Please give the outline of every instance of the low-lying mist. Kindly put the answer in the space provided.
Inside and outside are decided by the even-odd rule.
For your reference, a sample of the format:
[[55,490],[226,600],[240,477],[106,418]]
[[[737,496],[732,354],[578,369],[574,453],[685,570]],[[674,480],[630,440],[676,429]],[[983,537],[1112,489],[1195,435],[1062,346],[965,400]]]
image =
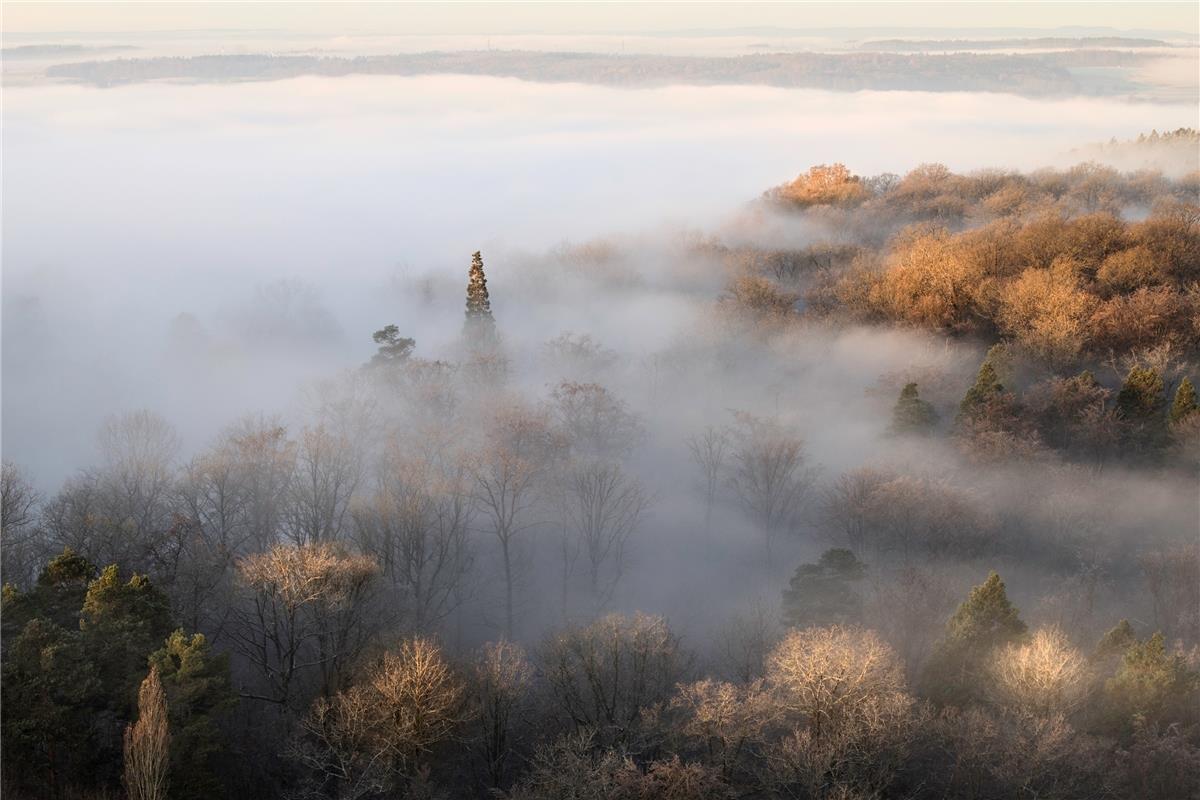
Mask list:
[[[437,75],[419,78],[306,78],[266,84],[194,86],[148,84],[109,90],[49,85],[10,88],[6,93],[4,216],[4,456],[23,464],[48,489],[94,456],[94,432],[107,414],[144,405],[169,415],[194,450],[231,418],[256,410],[288,408],[303,382],[366,359],[372,331],[389,320],[418,340],[418,353],[436,357],[456,333],[465,253],[484,248],[508,335],[521,338],[568,330],[586,331],[605,343],[650,355],[690,314],[693,301],[708,302],[720,280],[700,272],[687,284],[653,280],[665,247],[690,230],[714,228],[764,188],[810,164],[840,160],[861,173],[900,172],[934,159],[956,169],[1041,166],[1082,143],[1186,123],[1194,111],[1187,105],[1137,105],[1105,100],[1035,101],[999,95],[792,91],[749,86],[626,90]],[[613,234],[628,236],[626,269],[650,285],[607,307],[573,296],[543,300],[517,288],[534,262],[562,241],[584,242]],[[179,347],[204,347],[203,359],[181,357]]]

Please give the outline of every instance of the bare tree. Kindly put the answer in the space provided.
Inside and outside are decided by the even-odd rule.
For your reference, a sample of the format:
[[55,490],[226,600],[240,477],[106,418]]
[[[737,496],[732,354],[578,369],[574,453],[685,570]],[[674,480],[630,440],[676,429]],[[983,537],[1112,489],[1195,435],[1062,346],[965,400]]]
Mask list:
[[171,739],[166,698],[156,665],[152,665],[148,674],[141,684],[138,695],[138,720],[126,728],[124,735],[124,750],[125,784],[131,800],[166,800],[168,788],[169,749]]
[[[564,553],[573,552],[582,555],[593,610],[598,611],[607,605],[625,569],[627,543],[650,501],[636,479],[625,474],[618,464],[589,460],[572,466],[562,482],[561,503],[566,528],[575,541],[572,547],[564,546]],[[574,565],[574,559],[564,561],[564,581],[568,580]]]
[[726,781],[732,781],[745,766],[743,762],[752,760],[766,744],[768,730],[779,720],[779,706],[761,678],[742,685],[705,679],[701,681],[680,686],[670,703],[670,708],[684,714],[679,730],[683,736],[697,740],[703,746],[708,761],[716,766]]
[[381,462],[376,491],[353,511],[356,542],[377,560],[384,574],[401,593],[412,630],[423,635],[456,608],[462,595],[458,590],[472,563],[469,528],[473,514],[464,467],[452,459],[447,463],[434,463],[424,456],[408,457],[400,442],[393,442]]
[[287,531],[290,539],[298,545],[335,541],[342,538],[351,502],[362,475],[360,456],[349,437],[319,425],[302,431],[298,441],[296,470],[293,476]]
[[998,653],[992,666],[993,691],[998,700],[1006,706],[1024,712],[1049,717],[1072,712],[1084,700],[1088,676],[1087,662],[1084,657],[1072,647],[1063,633],[1055,628],[1044,628],[1035,632],[1028,642],[1009,644]]
[[41,500],[41,496],[15,464],[5,461],[0,468],[0,545],[3,549],[3,582],[23,586],[33,579],[35,554],[34,547],[36,509]]
[[632,617],[610,614],[586,626],[569,627],[547,639],[540,652],[541,667],[549,686],[552,699],[558,711],[575,726],[594,728],[604,737],[619,741],[629,739],[643,709],[666,700],[688,668],[688,660],[680,647],[679,640],[662,617],[637,614]]
[[625,403],[600,384],[564,381],[552,389],[550,408],[556,422],[564,433],[574,456],[613,458],[627,454],[633,447],[641,430],[640,424],[635,416],[627,410]]
[[711,543],[712,527],[712,518],[716,496],[725,464],[725,460],[729,444],[729,434],[724,431],[709,425],[702,434],[688,438],[687,443],[691,457],[701,474],[701,483],[705,499],[705,541]]
[[746,512],[754,521],[763,535],[765,563],[771,569],[774,542],[779,534],[793,524],[815,481],[815,469],[807,465],[803,441],[793,430],[777,421],[764,419],[742,412],[737,412],[728,482]]
[[739,683],[749,683],[763,676],[767,657],[777,643],[782,633],[777,604],[769,604],[761,598],[755,598],[745,609],[732,614],[728,620],[715,631],[716,658],[723,673]]
[[913,714],[914,699],[905,690],[902,666],[891,649],[871,631],[837,626],[791,631],[770,656],[766,683],[773,688],[780,711],[791,718],[792,732],[771,746],[766,755],[767,770],[763,781],[777,793],[792,796],[822,796],[821,786],[840,785],[869,797],[876,795],[888,784],[903,761],[917,721]]
[[296,700],[298,679],[314,668],[320,672],[324,695],[333,693],[340,678],[380,623],[379,619],[368,619],[366,612],[378,566],[370,558],[349,554],[328,543],[299,547],[279,545],[264,553],[251,555],[239,563],[240,576],[249,594],[233,634],[236,649],[261,673],[265,686],[264,692],[243,692],[243,696],[286,705]]
[[463,686],[436,645],[427,639],[404,640],[396,651],[387,652],[368,668],[361,681],[329,698],[318,698],[302,724],[305,737],[293,750],[293,754],[316,773],[321,783],[345,800],[374,795],[405,786],[419,771],[435,746],[450,737],[463,720]]
[[559,458],[563,445],[561,438],[554,430],[547,415],[512,403],[498,409],[488,421],[481,447],[467,463],[473,486],[472,495],[477,506],[486,518],[499,545],[504,581],[504,630],[506,639],[511,639],[515,623],[515,591],[519,579],[517,547],[523,534],[536,524],[533,512],[545,487],[545,479],[551,464]]
[[515,745],[516,729],[531,692],[534,670],[521,646],[508,642],[486,644],[479,652],[475,660],[473,678],[470,685],[477,733],[477,746],[485,767],[490,788],[499,788],[505,778]]

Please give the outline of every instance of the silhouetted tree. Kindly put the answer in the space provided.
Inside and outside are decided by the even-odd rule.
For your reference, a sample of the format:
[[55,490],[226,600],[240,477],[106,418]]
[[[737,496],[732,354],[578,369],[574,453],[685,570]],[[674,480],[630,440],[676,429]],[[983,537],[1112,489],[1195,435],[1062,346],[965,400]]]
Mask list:
[[918,386],[915,382],[909,382],[902,390],[893,410],[893,417],[890,431],[899,434],[928,432],[936,425],[938,417],[932,405],[919,397]]
[[860,621],[862,613],[862,599],[853,584],[865,575],[865,566],[850,550],[834,548],[826,551],[817,562],[799,566],[783,593],[783,612],[785,623],[797,627],[805,627],[813,625],[846,624]]

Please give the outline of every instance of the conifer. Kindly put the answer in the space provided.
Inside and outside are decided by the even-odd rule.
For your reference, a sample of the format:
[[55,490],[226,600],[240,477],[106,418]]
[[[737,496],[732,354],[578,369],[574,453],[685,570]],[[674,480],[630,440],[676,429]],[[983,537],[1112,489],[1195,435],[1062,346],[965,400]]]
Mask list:
[[1177,425],[1198,411],[1200,406],[1197,401],[1196,391],[1190,379],[1185,377],[1181,382],[1175,393],[1174,398],[1169,414],[1169,420],[1172,425]]
[[467,293],[464,328],[464,333],[468,339],[473,341],[488,340],[495,336],[495,324],[491,310],[490,301],[481,253],[477,251],[472,256]]
[[892,432],[897,434],[912,433],[925,433],[932,429],[937,423],[937,414],[932,405],[919,398],[918,384],[910,382],[902,390],[893,410]]

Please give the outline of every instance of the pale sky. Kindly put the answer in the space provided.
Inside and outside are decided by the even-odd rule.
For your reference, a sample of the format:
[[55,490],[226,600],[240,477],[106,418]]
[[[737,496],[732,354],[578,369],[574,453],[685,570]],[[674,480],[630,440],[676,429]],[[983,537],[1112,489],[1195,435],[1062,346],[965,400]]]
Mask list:
[[299,33],[439,34],[474,33],[625,33],[754,27],[805,28],[846,27],[894,27],[945,28],[1098,26],[1121,29],[1170,30],[1193,34],[1200,32],[1200,2],[1111,2],[779,3],[614,2],[610,3],[444,3],[212,2],[204,3],[4,2],[2,6],[3,30],[12,33],[67,32],[135,32],[210,29],[270,29]]

